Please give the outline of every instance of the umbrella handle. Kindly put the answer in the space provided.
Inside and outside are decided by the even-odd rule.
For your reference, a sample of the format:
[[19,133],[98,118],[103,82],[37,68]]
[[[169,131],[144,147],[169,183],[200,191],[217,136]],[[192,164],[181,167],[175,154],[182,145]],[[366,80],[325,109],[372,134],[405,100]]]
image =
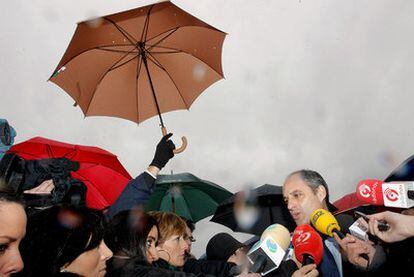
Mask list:
[[[178,154],[182,152],[186,149],[188,142],[187,143],[187,138],[184,136],[182,136],[181,139],[182,141],[182,145],[180,147],[173,150],[174,154]],[[163,127],[161,128],[163,136],[164,136],[167,134],[167,130],[166,127]]]

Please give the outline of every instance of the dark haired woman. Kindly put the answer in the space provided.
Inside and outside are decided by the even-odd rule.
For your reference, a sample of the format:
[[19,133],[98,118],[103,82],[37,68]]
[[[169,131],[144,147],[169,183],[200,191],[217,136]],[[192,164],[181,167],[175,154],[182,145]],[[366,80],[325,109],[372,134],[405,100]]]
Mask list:
[[25,266],[22,276],[50,276],[69,275],[74,276],[97,277],[105,276],[106,272],[106,261],[112,257],[112,253],[105,244],[103,240],[104,230],[103,222],[104,218],[100,212],[87,208],[54,206],[38,213],[29,218],[26,237],[22,244],[22,250]]
[[25,234],[26,228],[26,222],[27,220],[24,208],[22,204],[11,189],[0,179],[0,276],[8,277],[13,273],[19,272],[23,267],[23,262],[19,250],[19,245]]

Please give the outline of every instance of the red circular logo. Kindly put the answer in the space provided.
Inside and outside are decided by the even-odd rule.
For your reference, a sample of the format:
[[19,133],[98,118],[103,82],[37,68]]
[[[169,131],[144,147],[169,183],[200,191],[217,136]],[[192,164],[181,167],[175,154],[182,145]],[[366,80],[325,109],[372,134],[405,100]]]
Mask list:
[[387,188],[384,192],[384,193],[386,197],[389,201],[394,202],[398,200],[399,196],[398,192],[397,191],[393,189]]
[[366,198],[370,197],[371,193],[371,189],[368,185],[364,184],[362,184],[359,188],[359,192],[362,197]]

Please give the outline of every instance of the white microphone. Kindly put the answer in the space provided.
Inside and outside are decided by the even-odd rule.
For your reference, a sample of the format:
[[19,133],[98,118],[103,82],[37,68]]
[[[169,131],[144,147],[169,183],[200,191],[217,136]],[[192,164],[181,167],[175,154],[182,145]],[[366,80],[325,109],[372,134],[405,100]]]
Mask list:
[[283,260],[290,243],[290,234],[287,228],[280,224],[273,224],[268,227],[262,234],[261,238],[250,250],[247,255],[250,262],[253,266],[259,268],[260,275],[265,275],[279,267]]

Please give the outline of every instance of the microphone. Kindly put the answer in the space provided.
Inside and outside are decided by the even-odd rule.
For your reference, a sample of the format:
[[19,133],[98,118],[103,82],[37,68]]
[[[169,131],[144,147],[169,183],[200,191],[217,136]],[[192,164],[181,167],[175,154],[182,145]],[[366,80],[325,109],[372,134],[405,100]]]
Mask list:
[[259,255],[254,263],[251,267],[249,271],[250,272],[255,273],[259,273],[263,271],[267,263],[267,259],[265,255]]
[[252,265],[251,271],[259,272],[263,275],[265,275],[272,271],[276,269],[280,266],[288,248],[290,243],[290,234],[287,228],[280,224],[273,224],[268,227],[262,234],[261,238],[250,250],[247,255],[248,259]]
[[319,265],[322,260],[323,256],[323,244],[321,236],[308,224],[298,226],[295,230],[293,234],[292,241],[294,247],[294,251],[295,255],[298,260],[303,266],[314,263],[314,264]]
[[311,218],[311,223],[315,228],[319,232],[328,236],[333,237],[333,233],[336,233],[342,240],[345,236],[341,231],[341,227],[340,227],[338,222],[334,216],[328,211],[324,209],[316,209],[311,215],[310,220]]
[[368,241],[368,233],[367,235],[368,230],[367,226],[362,225],[359,220],[353,220],[355,219],[351,216],[347,214],[340,214],[336,216],[336,218],[344,233],[348,233],[359,239],[364,241]]
[[357,186],[356,193],[357,198],[361,201],[373,205],[390,207],[405,208],[409,208],[414,206],[414,182],[405,181],[403,182],[394,182],[386,183],[382,181],[373,179],[367,179],[359,182]]
[[[358,239],[362,240],[363,241],[368,241],[368,237],[367,233],[368,229],[360,224],[358,221],[354,221],[353,217],[349,215],[345,214],[341,214],[336,217],[344,233],[349,233]],[[359,255],[369,263],[369,257],[367,254],[364,253]]]

